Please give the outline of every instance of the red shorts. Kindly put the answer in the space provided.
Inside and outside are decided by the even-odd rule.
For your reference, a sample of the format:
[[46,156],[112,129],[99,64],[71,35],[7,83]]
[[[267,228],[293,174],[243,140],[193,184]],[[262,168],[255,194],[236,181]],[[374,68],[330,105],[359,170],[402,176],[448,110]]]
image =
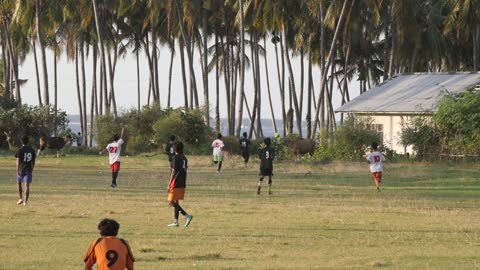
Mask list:
[[379,181],[377,182],[381,182],[382,178],[382,172],[376,172],[372,173],[372,175],[373,179]]
[[110,167],[112,172],[118,172],[120,169],[120,162],[116,162],[112,164],[110,164]]

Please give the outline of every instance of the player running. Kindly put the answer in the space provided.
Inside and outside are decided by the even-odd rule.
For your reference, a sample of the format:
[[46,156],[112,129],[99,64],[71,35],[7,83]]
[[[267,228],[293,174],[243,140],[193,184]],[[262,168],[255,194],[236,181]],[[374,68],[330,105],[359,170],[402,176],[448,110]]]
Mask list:
[[378,149],[378,144],[375,142],[373,142],[370,149],[370,152],[367,157],[368,162],[370,165],[370,171],[371,173],[377,189],[377,192],[380,192],[380,184],[382,180],[383,164],[385,160],[383,153],[379,152]]
[[217,139],[213,141],[211,146],[213,149],[213,163],[216,164],[218,163],[217,173],[221,173],[220,172],[222,166],[223,158],[223,150],[224,144],[222,140],[222,136],[223,135],[219,134],[217,135]]
[[85,270],[91,270],[94,264],[97,263],[97,270],[124,270],[134,270],[134,257],[128,244],[125,240],[116,237],[120,226],[118,222],[112,219],[103,219],[98,225],[101,237],[92,242],[83,258],[85,265]]
[[167,225],[170,227],[178,227],[178,220],[180,212],[186,219],[185,227],[189,226],[193,216],[186,213],[184,209],[180,206],[179,201],[184,199],[184,197],[186,186],[186,180],[188,164],[188,160],[183,153],[184,147],[182,142],[178,142],[175,146],[175,155],[172,161],[172,171],[168,191],[169,191],[168,196],[169,205],[174,208],[174,223]]
[[260,160],[260,174],[259,172],[260,177],[258,185],[257,194],[260,195],[262,182],[265,176],[268,176],[268,194],[270,195],[272,194],[271,189],[272,184],[273,166],[273,162],[275,155],[275,151],[273,147],[271,147],[271,139],[269,138],[265,138],[264,140],[265,146],[264,148],[260,150],[259,156]]
[[106,151],[108,151],[109,155],[109,161],[112,174],[112,180],[111,187],[116,189],[117,185],[117,181],[116,181],[119,173],[120,167],[120,155],[122,146],[124,142],[123,140],[124,128],[123,126],[121,130],[121,135],[115,134],[113,136],[113,142],[107,145],[107,147],[103,150],[99,152],[100,155],[104,153]]
[[[22,147],[15,153],[17,168],[17,189],[19,197],[17,204],[26,206],[29,198],[30,189],[30,185],[32,181],[32,176],[35,165],[36,154],[32,147],[28,145],[29,143],[29,137],[25,135],[22,138]],[[22,198],[23,193],[22,188],[22,180],[25,184],[25,199]]]
[[247,132],[244,132],[242,137],[239,142],[240,143],[241,153],[244,160],[245,169],[247,166],[247,164],[249,160],[249,147],[251,143],[249,139],[247,137]]

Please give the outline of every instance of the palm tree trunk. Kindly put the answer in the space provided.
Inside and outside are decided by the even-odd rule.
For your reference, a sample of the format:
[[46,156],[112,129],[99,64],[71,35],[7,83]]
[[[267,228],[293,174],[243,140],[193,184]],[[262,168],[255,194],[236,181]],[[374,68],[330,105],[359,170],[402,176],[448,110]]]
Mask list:
[[245,34],[244,11],[244,1],[240,0],[239,4],[240,6],[240,49],[240,87],[239,92],[238,109],[236,135],[238,138],[240,135],[243,119],[243,99],[245,95],[244,91],[245,79]]
[[[95,22],[100,49],[101,73],[101,79],[102,81],[101,86],[102,84],[101,88],[100,103],[102,100],[102,92],[104,96],[104,97],[105,113],[109,114],[108,97],[107,93],[106,76],[105,51],[104,43],[102,37],[99,18],[98,13],[98,7],[96,1],[97,0],[92,0],[92,3],[94,12]],[[100,112],[102,115],[102,105],[100,105]]]
[[8,53],[10,57],[10,63],[11,71],[15,80],[15,98],[18,104],[21,104],[21,97],[20,84],[18,74],[18,58],[15,53],[13,44],[11,36],[9,35],[9,31],[7,27],[5,22],[2,23],[2,24],[8,50]]
[[179,40],[180,52],[181,65],[182,75],[182,79],[184,90],[184,102],[185,110],[188,110],[189,108],[188,95],[188,91],[186,77],[185,59],[184,54],[184,45],[183,41]]
[[311,113],[312,105],[312,99],[314,99],[314,97],[312,97],[313,87],[312,65],[311,46],[310,41],[309,43],[308,64],[308,72],[307,70],[308,76],[308,82],[307,99],[307,103],[306,124],[306,133],[307,131],[306,137],[309,138],[313,138],[312,133],[312,117]]
[[[267,88],[268,95],[270,108],[272,120],[272,124],[274,129],[274,133],[278,133],[273,106],[271,94],[269,79],[268,64],[266,52],[265,53],[264,57],[265,67],[265,72]],[[264,47],[266,51],[266,37],[264,37]]]
[[258,92],[258,96],[257,101],[258,99],[257,106],[257,129],[258,135],[259,137],[263,137],[263,132],[262,128],[261,115],[261,86],[260,79],[261,81],[260,69],[259,48],[259,41],[258,36],[255,36],[255,57],[256,61],[255,62],[257,66],[256,71],[256,81]]
[[77,95],[78,105],[80,120],[80,130],[83,131],[84,129],[84,120],[82,111],[82,107],[81,90],[80,83],[79,64],[79,51],[78,44],[75,44],[75,75],[76,81]]
[[[285,61],[283,43],[283,35],[280,35],[280,46],[281,66],[281,87],[283,99],[282,102],[283,107],[285,107],[286,92],[285,83]],[[287,122],[284,122],[284,126],[287,126],[287,127],[285,130],[285,136],[290,134],[288,130],[288,113],[285,115],[285,119]]]
[[[254,96],[252,110],[253,110],[250,125],[249,133],[249,137],[252,137],[253,130],[255,126],[255,123],[257,115],[258,92],[257,77],[256,69],[258,68],[256,64],[256,62],[254,54],[254,50],[253,46],[250,46],[251,62],[252,79],[254,92]],[[253,42],[254,38],[252,34],[251,33],[250,38]]]
[[208,128],[209,126],[210,128],[210,118],[209,95],[208,72],[208,36],[208,10],[204,9],[203,10],[203,14],[202,18],[203,22],[203,65],[204,68],[203,71],[203,77],[204,99],[204,108],[205,122]]
[[[328,56],[328,60],[325,68],[322,75],[321,79],[320,88],[321,86],[320,94],[315,115],[314,128],[313,133],[316,133],[317,121],[318,121],[320,109],[322,106],[320,105],[322,101],[321,99],[323,95],[325,87],[326,81],[326,77],[328,72],[326,72],[330,67],[330,66],[333,61],[333,57],[332,56],[334,51],[336,50],[337,44],[338,35],[343,24],[343,19],[348,1],[349,0],[345,0],[343,4],[342,10],[340,16],[339,16],[333,39],[331,44],[330,49]],[[351,5],[353,5],[355,0],[352,0]],[[326,37],[322,36],[322,39]]]
[[275,47],[276,61],[277,72],[278,78],[278,82],[281,101],[282,116],[283,134],[285,136],[287,135],[286,128],[286,121],[285,102],[285,98],[284,89],[281,82],[280,64],[279,62],[278,51],[277,42],[274,42]]
[[87,124],[88,126],[87,115],[87,108],[86,103],[87,105],[86,92],[86,83],[85,62],[84,43],[82,42],[80,46],[81,59],[82,91],[82,111],[84,122],[82,133],[83,141],[85,145],[88,145],[88,131]]
[[289,53],[288,48],[288,43],[286,39],[285,40],[285,46],[284,44],[285,49],[284,54],[285,52],[285,57],[287,61],[287,65],[290,78],[291,86],[291,95],[289,96],[293,97],[293,99],[294,107],[297,120],[297,128],[300,139],[302,136],[302,119],[299,108],[298,101],[295,88],[295,83],[293,71],[292,67]]
[[184,23],[183,8],[183,2],[179,0],[177,0],[175,5],[177,10],[179,21],[180,28],[184,42],[185,42],[185,46],[187,49],[187,56],[189,63],[190,80],[193,89],[192,90],[196,92],[197,91],[195,73],[193,65],[193,58],[191,50],[192,46],[190,37],[186,31]]
[[136,55],[136,60],[137,78],[137,110],[140,114],[141,109],[141,105],[140,107],[141,101],[141,90],[140,73],[139,56],[139,51],[138,49],[135,51]]
[[152,24],[152,57],[154,76],[154,91],[155,103],[156,101],[160,107],[159,81],[158,65],[157,42],[157,31],[155,25]]
[[117,118],[118,116],[116,102],[115,96],[114,79],[114,65],[112,65],[111,56],[110,52],[107,53],[108,59],[109,76],[110,82],[110,93],[109,97],[110,107],[113,108],[114,117]]
[[2,54],[3,71],[2,69],[3,74],[4,94],[4,96],[9,98],[11,95],[11,89],[10,68],[10,59],[8,55],[8,51],[6,47],[6,36],[3,30],[3,28],[0,28],[0,33],[2,38],[0,40],[2,48]]
[[396,28],[395,17],[393,13],[390,14],[392,14],[391,17],[392,17],[391,22],[391,42],[389,58],[389,68],[388,75],[389,73],[389,78],[392,78],[394,73],[395,58],[396,44],[397,29]]
[[40,0],[36,0],[36,10],[35,14],[37,37],[40,47],[41,56],[42,62],[43,76],[44,92],[44,96],[43,100],[46,106],[50,105],[49,98],[49,93],[48,76],[47,63],[45,50],[45,46],[43,42],[43,36],[42,38],[43,33],[41,27],[40,15],[42,11],[41,10]]
[[145,50],[148,61],[149,66],[150,78],[148,97],[148,101],[147,104],[150,104],[150,101],[152,92],[153,92],[153,98],[154,102],[156,99],[155,95],[155,91],[154,91],[150,92],[150,87],[154,87],[154,82],[155,74],[154,70],[153,57],[150,53],[149,42],[148,33],[145,37],[146,40],[145,45],[146,43],[146,48]]
[[219,91],[220,81],[219,83],[220,78],[219,61],[219,51],[218,46],[219,40],[218,35],[215,31],[215,61],[216,81],[216,95],[215,116],[215,127],[216,133],[220,133],[220,117],[219,100],[220,98]]
[[224,78],[226,97],[227,110],[227,114],[228,122],[227,120],[228,128],[228,133],[230,134],[231,130],[235,128],[232,125],[232,119],[236,116],[233,114],[232,116],[232,107],[230,95],[230,73],[229,69],[230,65],[229,63],[230,59],[229,54],[229,45],[228,47],[229,39],[227,35],[226,39],[226,43],[223,42],[223,38],[224,37],[220,36],[221,52],[222,50],[223,58]]
[[43,106],[42,97],[41,93],[40,80],[38,64],[36,49],[35,41],[32,42],[33,48],[33,54],[34,58],[35,70],[37,85],[37,94],[38,96],[39,106]]
[[57,53],[55,50],[53,55],[54,61],[54,136],[57,136],[57,125],[58,107],[58,81],[57,62]]
[[174,44],[171,44],[170,47],[170,53],[171,55],[169,69],[169,75],[168,88],[167,107],[168,108],[172,107],[171,106],[171,94],[172,76],[173,69],[174,55],[175,57],[174,50]]
[[91,98],[90,119],[90,131],[89,136],[90,134],[89,141],[89,147],[92,147],[94,123],[94,113],[97,117],[98,116],[98,112],[97,91],[97,75],[96,77],[97,69],[97,47],[94,43],[93,47],[92,68],[92,85]]

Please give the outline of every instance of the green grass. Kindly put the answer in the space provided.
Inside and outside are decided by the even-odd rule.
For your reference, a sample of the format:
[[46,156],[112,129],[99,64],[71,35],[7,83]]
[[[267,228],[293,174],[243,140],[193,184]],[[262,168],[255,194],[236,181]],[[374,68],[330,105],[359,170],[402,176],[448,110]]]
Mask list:
[[186,200],[181,204],[194,218],[190,227],[168,228],[167,224],[172,222],[173,212],[166,202],[168,175],[167,163],[163,156],[123,157],[118,189],[112,190],[109,186],[110,178],[107,157],[77,156],[59,158],[43,157],[38,160],[31,189],[31,197],[28,207],[16,206],[14,157],[0,157],[0,270],[13,269],[83,269],[82,257],[91,241],[99,236],[96,226],[101,218],[108,217],[115,219],[121,223],[120,236],[129,241],[137,261],[134,269],[419,269],[480,269],[480,185],[478,168],[473,165],[388,164],[384,177],[383,193],[376,193],[366,163],[296,164],[289,162],[275,164],[273,195],[256,196],[258,162],[254,160],[246,172],[238,156],[226,161],[223,173],[218,176],[210,165],[209,157],[189,157],[190,164]]

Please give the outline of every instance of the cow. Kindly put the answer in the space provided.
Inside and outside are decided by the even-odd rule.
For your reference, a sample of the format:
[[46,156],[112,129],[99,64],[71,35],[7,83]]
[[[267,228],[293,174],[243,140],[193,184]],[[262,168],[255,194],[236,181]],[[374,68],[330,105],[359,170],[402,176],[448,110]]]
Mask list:
[[72,139],[71,135],[68,135],[64,137],[51,137],[41,136],[39,142],[39,147],[37,155],[38,157],[42,151],[46,148],[52,149],[56,149],[57,151],[57,158],[59,157],[59,153],[60,149],[64,147],[66,143],[70,142]]
[[315,146],[315,141],[311,139],[307,139],[299,138],[301,139],[289,140],[285,140],[285,142],[293,152],[296,156],[303,155],[308,153],[312,156],[314,154]]

